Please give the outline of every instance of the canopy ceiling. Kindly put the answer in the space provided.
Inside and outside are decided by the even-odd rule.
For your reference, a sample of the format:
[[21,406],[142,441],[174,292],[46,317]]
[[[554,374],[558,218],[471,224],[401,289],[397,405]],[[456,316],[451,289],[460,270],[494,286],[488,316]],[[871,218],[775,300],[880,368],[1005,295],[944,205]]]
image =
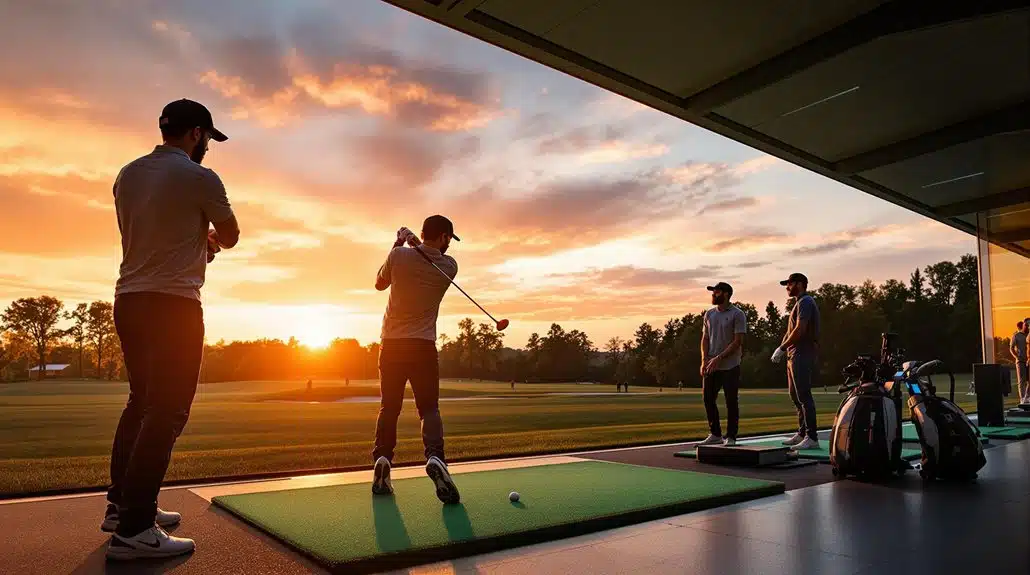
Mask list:
[[838,0],[385,0],[392,4],[597,85],[969,233],[1030,256],[1030,65],[1030,1],[984,0],[958,2]]

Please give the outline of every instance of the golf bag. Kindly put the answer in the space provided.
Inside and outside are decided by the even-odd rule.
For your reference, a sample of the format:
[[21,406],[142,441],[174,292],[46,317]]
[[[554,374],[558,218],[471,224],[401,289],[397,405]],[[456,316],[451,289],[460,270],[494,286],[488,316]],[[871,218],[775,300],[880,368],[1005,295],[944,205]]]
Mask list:
[[871,479],[885,479],[895,474],[901,474],[910,467],[902,458],[901,403],[899,389],[893,382],[879,383],[877,376],[881,369],[869,356],[860,356],[856,361],[844,369],[844,374],[848,376],[848,381],[838,392],[849,392],[837,411],[830,434],[830,461],[834,475],[841,478],[851,475]]
[[[935,478],[961,480],[971,480],[976,478],[978,472],[986,463],[979,430],[959,407],[951,400],[937,396],[935,387],[929,377],[932,372],[941,368],[939,361],[910,366],[905,371],[905,383],[909,393],[908,406],[911,412],[911,420],[917,430],[922,451],[920,476],[927,482]],[[954,398],[954,376],[949,372],[951,383],[951,398]]]

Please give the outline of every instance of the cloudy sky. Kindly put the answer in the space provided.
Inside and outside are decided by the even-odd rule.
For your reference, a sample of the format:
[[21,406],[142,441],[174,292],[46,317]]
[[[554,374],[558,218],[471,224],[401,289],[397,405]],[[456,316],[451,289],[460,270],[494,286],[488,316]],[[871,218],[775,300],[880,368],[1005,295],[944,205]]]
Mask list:
[[[913,268],[973,251],[969,236],[557,72],[374,0],[248,0],[159,2],[155,0],[0,0],[4,15],[0,32],[0,182],[0,302],[47,293],[73,302],[111,298],[121,255],[110,187],[120,167],[158,144],[157,118],[164,103],[186,96],[206,103],[230,141],[212,146],[205,163],[220,172],[244,230],[240,245],[210,266],[204,293],[209,339],[295,336],[315,345],[337,335],[375,341],[387,295],[373,290],[374,276],[401,225],[417,229],[426,215],[439,212],[452,218],[463,241],[449,252],[460,262],[459,283],[497,316],[511,319],[507,344],[516,346],[554,322],[586,331],[599,346],[610,336],[628,337],[643,320],[656,324],[703,308],[709,296],[703,286],[722,279],[735,285],[738,300],[783,303],[778,280],[794,270],[806,272],[814,283],[907,278]],[[480,313],[452,289],[442,308],[440,331],[453,334],[458,319]]]

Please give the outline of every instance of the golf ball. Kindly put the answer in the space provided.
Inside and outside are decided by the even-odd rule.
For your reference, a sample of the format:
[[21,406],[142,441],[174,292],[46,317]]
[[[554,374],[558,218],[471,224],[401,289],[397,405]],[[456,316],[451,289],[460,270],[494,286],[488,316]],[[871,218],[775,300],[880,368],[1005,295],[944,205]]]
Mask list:
[[519,501],[520,497],[519,493],[514,491],[509,494],[509,498],[511,502],[515,502]]

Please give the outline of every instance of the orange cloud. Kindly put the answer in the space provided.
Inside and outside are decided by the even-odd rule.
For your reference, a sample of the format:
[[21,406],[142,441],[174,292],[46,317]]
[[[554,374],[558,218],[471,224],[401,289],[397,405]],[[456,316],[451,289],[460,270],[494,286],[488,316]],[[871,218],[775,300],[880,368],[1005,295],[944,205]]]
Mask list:
[[226,75],[212,69],[202,75],[199,81],[240,104],[233,110],[233,117],[239,119],[254,117],[269,127],[281,126],[296,116],[312,103],[331,110],[360,110],[367,114],[400,121],[415,122],[432,131],[450,132],[471,130],[485,126],[500,114],[495,108],[496,102],[487,103],[471,101],[428,84],[404,77],[398,69],[386,66],[355,63],[336,63],[328,81],[311,71],[296,51],[285,66],[290,72],[289,83],[268,95],[261,95],[252,83],[240,76]]

